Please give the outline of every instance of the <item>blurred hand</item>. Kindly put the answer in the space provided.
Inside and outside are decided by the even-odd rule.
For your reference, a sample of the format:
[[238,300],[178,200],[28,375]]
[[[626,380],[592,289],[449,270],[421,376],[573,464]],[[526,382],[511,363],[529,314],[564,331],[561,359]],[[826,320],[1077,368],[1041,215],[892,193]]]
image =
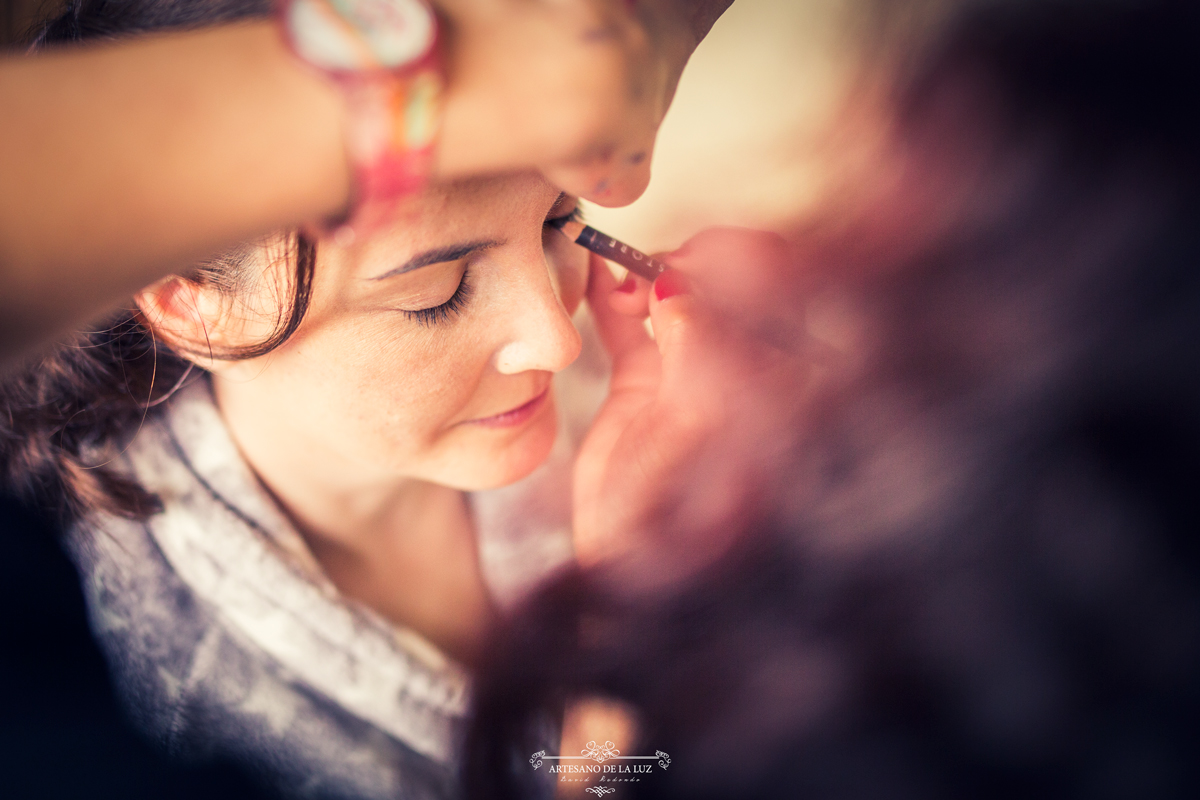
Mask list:
[[[674,253],[657,256],[672,266],[652,287],[632,276],[621,287],[601,260],[593,255],[588,297],[602,340],[614,359],[610,393],[582,447],[575,469],[574,518],[577,557],[582,565],[623,558],[654,582],[689,573],[719,557],[755,519],[755,500],[770,489],[791,449],[799,397],[812,386],[811,354],[800,325],[798,307],[784,303],[792,262],[781,239],[773,235],[743,230],[725,229],[705,232]],[[651,340],[642,323],[647,312],[655,335]]]
[[[688,58],[710,25],[731,0],[435,0],[447,21],[448,83],[443,131],[439,147],[439,173],[450,176],[530,168],[540,169],[564,191],[606,206],[625,205],[640,196],[649,182],[653,143]],[[707,9],[706,24],[697,24],[698,9]]]

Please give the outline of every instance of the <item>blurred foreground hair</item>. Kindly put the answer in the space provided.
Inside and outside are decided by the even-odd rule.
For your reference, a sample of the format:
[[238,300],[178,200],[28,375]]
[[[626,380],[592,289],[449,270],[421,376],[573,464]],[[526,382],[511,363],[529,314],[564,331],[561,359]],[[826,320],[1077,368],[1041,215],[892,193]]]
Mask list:
[[1200,570],[1195,480],[1200,468],[1200,107],[1188,99],[1200,84],[1200,10],[1191,2],[1047,2],[965,3],[901,87],[897,128],[905,175],[887,196],[836,235],[799,234],[807,278],[794,309],[799,318],[811,299],[833,297],[860,333],[848,377],[809,403],[792,457],[793,490],[774,500],[763,524],[721,563],[666,593],[633,597],[603,573],[567,575],[534,599],[494,649],[491,672],[482,677],[468,768],[474,797],[522,797],[539,716],[575,696],[606,694],[638,709],[645,746],[671,753],[671,768],[618,788],[622,796],[703,798],[1192,797],[1200,786]]

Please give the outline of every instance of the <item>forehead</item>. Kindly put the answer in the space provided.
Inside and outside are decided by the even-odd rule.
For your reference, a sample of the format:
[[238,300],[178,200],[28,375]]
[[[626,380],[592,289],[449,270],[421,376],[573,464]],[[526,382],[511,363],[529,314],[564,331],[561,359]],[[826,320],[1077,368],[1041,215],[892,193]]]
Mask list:
[[459,232],[467,232],[478,226],[510,223],[543,217],[559,192],[538,173],[520,173],[518,174],[430,184],[422,192],[400,201],[390,222],[373,233],[371,238],[410,240],[414,238],[441,237]]
[[540,239],[543,221],[559,192],[538,173],[528,172],[508,175],[432,184],[421,192],[398,203],[387,222],[344,248],[331,241],[323,242],[326,268],[348,279],[369,279],[385,275],[411,259],[430,252],[481,242],[500,244]]
[[507,243],[536,238],[540,241],[542,223],[559,192],[538,173],[528,172],[506,175],[431,184],[420,192],[397,203],[386,222],[344,246],[329,238],[323,239],[319,247],[317,283],[346,285],[369,284],[413,258],[429,252],[477,242]]

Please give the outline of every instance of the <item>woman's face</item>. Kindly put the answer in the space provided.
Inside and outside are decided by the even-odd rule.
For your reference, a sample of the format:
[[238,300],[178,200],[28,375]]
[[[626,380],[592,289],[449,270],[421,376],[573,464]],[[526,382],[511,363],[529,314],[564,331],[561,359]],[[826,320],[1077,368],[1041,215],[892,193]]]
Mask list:
[[327,473],[322,480],[347,484],[415,478],[466,490],[493,488],[523,478],[546,458],[558,429],[550,376],[577,358],[581,340],[571,320],[586,285],[586,256],[544,221],[570,212],[576,205],[536,174],[522,174],[433,188],[403,204],[392,226],[342,246],[328,239],[319,242],[311,303],[301,327],[284,344],[264,357],[216,365],[214,383],[220,407],[249,460],[280,459]]

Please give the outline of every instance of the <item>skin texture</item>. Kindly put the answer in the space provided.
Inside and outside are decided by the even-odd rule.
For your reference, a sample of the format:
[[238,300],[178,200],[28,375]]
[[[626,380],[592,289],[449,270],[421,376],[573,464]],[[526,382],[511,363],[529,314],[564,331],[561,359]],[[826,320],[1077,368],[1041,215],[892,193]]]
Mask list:
[[[346,246],[320,241],[310,310],[298,331],[276,351],[248,361],[195,360],[212,371],[218,406],[247,461],[295,522],[341,591],[423,634],[452,654],[469,661],[492,615],[475,557],[473,529],[460,492],[497,487],[520,480],[547,457],[558,429],[550,378],[578,356],[581,340],[569,317],[581,300],[586,278],[585,254],[543,223],[548,215],[569,212],[572,203],[535,172],[433,187],[401,208],[395,223]],[[139,303],[162,337],[185,350],[234,346],[260,340],[271,329],[278,309],[278,278],[288,267],[269,243],[258,252],[266,273],[255,289],[234,299],[175,277],[140,295]],[[382,278],[419,254],[464,244],[490,243],[469,255]],[[465,273],[469,290],[461,309],[424,320],[410,312],[443,304],[455,294]],[[494,418],[545,394],[533,410],[504,427]]]

